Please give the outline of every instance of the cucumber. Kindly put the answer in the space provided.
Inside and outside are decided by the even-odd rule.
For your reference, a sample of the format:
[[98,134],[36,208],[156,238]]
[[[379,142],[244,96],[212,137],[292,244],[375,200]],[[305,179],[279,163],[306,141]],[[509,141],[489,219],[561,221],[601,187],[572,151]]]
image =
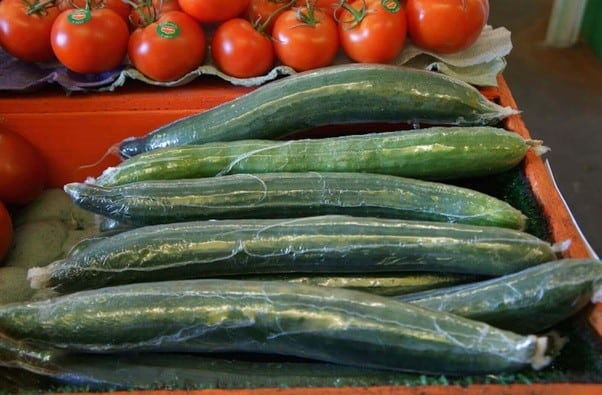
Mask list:
[[163,126],[141,137],[130,138],[121,142],[119,149],[121,156],[125,158],[162,147],[256,138],[271,139],[320,126],[337,124],[422,122],[434,124],[469,125],[496,125],[500,120],[518,112],[508,107],[502,107],[488,100],[475,88],[461,81],[440,74],[396,66],[347,64],[297,74],[265,85],[241,97],[206,111],[184,118]]
[[[61,387],[68,386],[70,390],[107,392],[117,390],[166,389],[263,388],[272,388],[288,386],[321,387],[383,385],[399,385],[407,381],[418,379],[413,375],[385,370],[370,369],[310,361],[287,360],[281,357],[269,359],[258,355],[256,359],[177,353],[126,353],[115,355],[73,353],[54,348],[33,346],[24,341],[17,341],[0,334],[0,367],[15,369],[53,379],[52,385],[59,383]],[[48,391],[55,387],[47,384],[31,387],[32,392]],[[3,393],[21,393],[21,391],[8,392],[2,386]]]
[[172,280],[207,277],[283,273],[397,273],[401,271],[426,271],[463,273],[492,276],[505,274],[554,259],[555,254],[550,244],[524,232],[502,228],[455,224],[344,216],[319,216],[303,218],[198,221],[145,226],[100,239],[65,259],[41,268],[33,268],[27,274],[33,288],[49,287],[59,292],[71,292],[76,290],[128,283]]
[[387,296],[394,296],[413,293],[477,281],[483,278],[469,274],[447,273],[412,272],[404,273],[377,275],[360,274],[356,275],[326,275],[322,276],[316,275],[304,276],[283,274],[268,276],[245,276],[238,279],[270,281],[279,281],[326,287],[353,289],[378,295]]
[[503,201],[470,189],[443,184],[399,177],[366,173],[310,173],[297,173],[235,174],[221,177],[136,182],[114,187],[105,187],[84,183],[72,183],[65,185],[64,189],[77,206],[125,224],[142,225],[209,219],[252,218],[282,218],[307,215],[340,214],[423,220],[493,226],[523,229],[526,217],[519,211]]
[[108,168],[92,183],[107,186],[157,179],[176,179],[206,177],[238,173],[297,172],[319,171],[324,172],[359,172],[385,174],[433,180],[439,180],[481,176],[499,173],[518,165],[524,157],[530,144],[518,134],[494,127],[435,127],[421,130],[388,132],[326,138],[282,141],[262,140],[243,140],[179,147],[170,147],[141,154]]
[[77,352],[113,353],[120,352],[176,351],[207,353],[260,353],[299,357],[345,365],[449,375],[498,373],[531,367],[541,368],[550,362],[546,337],[526,336],[497,329],[486,324],[450,314],[422,308],[388,298],[355,291],[277,282],[221,280],[190,280],[175,282],[141,283],[84,292],[26,304],[13,304],[0,307],[0,330],[14,339],[26,339],[33,344],[46,345]]
[[602,289],[602,262],[596,259],[562,259],[539,265],[497,278],[434,290],[399,296],[397,299],[424,307],[448,312],[486,322],[499,327],[522,333],[530,333],[547,329],[575,314],[587,305],[596,293]]

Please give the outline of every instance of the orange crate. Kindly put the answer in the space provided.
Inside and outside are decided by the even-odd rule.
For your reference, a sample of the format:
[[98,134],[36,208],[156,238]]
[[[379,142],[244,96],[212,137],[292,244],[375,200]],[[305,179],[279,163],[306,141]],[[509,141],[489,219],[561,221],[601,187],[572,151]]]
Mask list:
[[[49,165],[49,187],[61,187],[67,182],[84,180],[86,176],[97,176],[105,167],[118,163],[119,159],[112,149],[123,138],[142,135],[163,124],[231,100],[254,89],[232,86],[219,80],[208,79],[175,89],[159,89],[135,83],[113,92],[66,95],[57,90],[47,90],[33,94],[0,94],[0,127],[23,134],[38,148]],[[126,392],[127,394],[140,393],[147,395],[182,395],[187,394],[210,395],[251,395],[258,394],[307,395],[312,394],[335,395],[359,394],[374,395],[397,394],[465,395],[488,394],[503,395],[507,394],[586,395],[602,394],[602,384],[555,383],[551,384],[479,384],[466,387],[454,386],[415,386],[352,388],[295,388],[222,390]],[[524,162],[524,171],[536,200],[548,222],[553,242],[571,241],[569,248],[561,254],[567,258],[585,258],[596,256],[582,235],[556,185],[547,164],[533,152],[529,152]],[[487,88],[482,91],[487,97],[506,106],[518,107],[504,78],[499,76],[499,88]],[[513,115],[505,121],[505,127],[527,138],[531,136],[520,115]],[[602,304],[588,308],[589,322],[602,338]]]

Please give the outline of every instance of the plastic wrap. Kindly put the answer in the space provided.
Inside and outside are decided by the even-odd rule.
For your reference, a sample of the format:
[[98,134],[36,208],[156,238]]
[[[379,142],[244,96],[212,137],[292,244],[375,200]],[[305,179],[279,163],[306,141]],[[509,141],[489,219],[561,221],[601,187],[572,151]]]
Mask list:
[[133,282],[255,274],[294,273],[375,273],[409,271],[435,271],[491,275],[507,274],[540,263],[555,259],[555,253],[550,244],[526,233],[509,229],[455,224],[343,216],[319,216],[306,218],[203,221],[188,222],[141,227],[98,240],[65,259],[41,268],[31,268],[28,275],[34,288],[49,287],[61,292]]
[[460,80],[437,73],[387,65],[351,63],[310,70],[268,84],[213,108],[190,115],[161,126],[143,136],[126,139],[119,146],[119,154],[125,159],[150,150],[164,147],[246,139],[274,139],[309,130],[322,126],[380,124],[417,124],[421,122],[429,124],[466,126],[483,125],[496,125],[502,120],[518,112],[514,109],[502,106],[488,99],[476,88]]
[[378,295],[387,296],[401,295],[445,287],[477,281],[483,277],[468,274],[416,272],[414,273],[397,273],[378,275],[359,274],[355,275],[310,275],[304,276],[283,274],[270,276],[246,276],[243,278],[249,280],[274,281],[280,281],[317,286],[352,289]]
[[48,345],[71,351],[107,353],[141,351],[232,352],[278,354],[346,365],[438,374],[479,374],[510,371],[527,367],[542,368],[550,362],[546,337],[522,336],[475,321],[417,307],[391,299],[354,291],[276,282],[209,280],[135,284],[77,293],[34,303],[8,305],[0,308],[0,330],[16,339],[27,339],[33,344]]
[[330,173],[311,172],[307,173],[286,173],[240,174],[198,179],[160,180],[126,184],[114,187],[102,187],[85,183],[70,183],[63,188],[80,207],[124,224],[143,225],[206,219],[254,218],[279,218],[325,214],[342,214],[362,216],[377,216],[402,219],[412,219],[497,226],[518,229],[524,229],[525,218],[521,212],[503,201],[467,188],[384,175],[363,173]]
[[452,313],[489,323],[498,327],[522,333],[529,333],[543,331],[574,315],[588,304],[602,287],[602,262],[596,259],[563,259],[539,265],[519,272],[488,280],[401,296],[396,299],[424,307]]
[[197,145],[173,146],[146,152],[128,159],[115,166],[106,168],[99,177],[86,181],[101,186],[109,186],[149,180],[209,177],[240,173],[291,172],[321,171],[326,172],[355,172],[376,173],[431,180],[441,180],[483,176],[497,174],[517,166],[532,145],[517,134],[495,127],[431,127],[413,131],[397,131],[344,136],[282,141],[274,140],[245,140],[218,142]]

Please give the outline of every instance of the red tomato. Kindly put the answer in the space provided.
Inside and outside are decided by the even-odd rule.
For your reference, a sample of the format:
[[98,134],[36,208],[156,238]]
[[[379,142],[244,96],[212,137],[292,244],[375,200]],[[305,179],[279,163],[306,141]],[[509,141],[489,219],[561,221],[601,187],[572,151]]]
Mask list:
[[221,22],[241,15],[248,8],[249,0],[230,0],[226,1],[222,0],[178,0],[182,10],[199,21],[205,23]]
[[0,202],[0,264],[8,253],[9,250],[12,243],[13,235],[12,222],[9,214],[6,208],[2,202]]
[[129,17],[131,10],[131,6],[126,2],[122,0],[58,0],[57,2],[58,6],[61,11],[74,9],[79,8],[86,8],[88,1],[90,1],[90,8],[106,8],[110,9],[114,11],[122,17],[126,23],[129,23]]
[[320,9],[303,7],[289,10],[282,13],[276,20],[272,34],[275,52],[277,57],[283,64],[291,67],[297,71],[302,71],[330,65],[336,56],[339,46],[337,25],[333,18]]
[[292,0],[251,0],[248,11],[249,15],[249,20],[253,23],[259,25],[266,34],[271,34],[276,19],[278,15],[287,9],[292,7]]
[[369,63],[388,63],[392,61],[400,54],[404,47],[407,34],[407,26],[405,14],[403,8],[385,8],[380,0],[355,0],[342,12],[338,23],[341,45],[348,56],[356,62]]
[[108,71],[120,65],[126,56],[129,36],[129,28],[125,21],[114,11],[106,8],[90,9],[64,10],[57,18],[52,28],[51,35],[51,44],[56,57],[66,68],[79,73],[98,73]]
[[[321,9],[331,16],[339,18],[338,17],[343,10],[343,8],[341,5],[341,0],[309,0],[310,4],[317,8]],[[296,6],[299,7],[303,6],[307,6],[308,0],[296,0]]]
[[45,186],[46,176],[46,168],[45,163],[37,150],[23,137],[19,134],[7,131],[0,131],[0,200],[6,204],[23,205],[29,203],[39,195]]
[[[0,1],[0,46],[8,53],[19,59],[32,62],[45,61],[51,60],[54,56],[50,42],[50,34],[53,23],[59,13],[58,8],[51,6],[50,8],[42,6],[41,3],[30,5],[24,1],[12,0]],[[35,12],[36,7],[41,8]]]
[[267,36],[257,30],[248,20],[240,18],[235,18],[225,22],[218,27],[215,32],[212,41],[211,49],[213,58],[218,68],[225,73],[232,76],[240,78],[248,78],[262,75],[268,72],[272,68],[274,61],[274,51],[271,39]]
[[478,38],[489,17],[489,0],[407,0],[406,9],[409,36],[416,45],[426,50],[439,53],[452,53],[461,51],[471,46]]
[[182,11],[173,11],[162,15],[156,21],[147,26],[136,29],[131,35],[128,47],[128,54],[134,66],[147,77],[157,81],[172,81],[178,79],[199,66],[204,61],[206,40],[204,32],[197,21]]
[[164,13],[172,11],[181,11],[181,8],[179,4],[178,0],[153,0],[153,4],[158,7],[160,6],[160,13]]

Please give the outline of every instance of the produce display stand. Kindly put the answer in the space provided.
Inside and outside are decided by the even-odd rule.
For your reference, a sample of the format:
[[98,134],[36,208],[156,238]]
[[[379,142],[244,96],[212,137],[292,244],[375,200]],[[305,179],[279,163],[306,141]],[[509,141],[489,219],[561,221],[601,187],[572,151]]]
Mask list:
[[[132,83],[114,92],[77,93],[69,96],[57,89],[49,89],[31,93],[0,93],[0,127],[23,134],[38,148],[49,166],[49,187],[58,188],[71,181],[81,181],[88,176],[97,176],[104,168],[119,162],[113,146],[125,137],[142,135],[158,126],[190,114],[205,110],[249,92],[254,88],[237,87],[216,79],[207,79],[174,89],[159,89],[142,84]],[[322,395],[363,394],[369,395],[406,394],[456,395],[497,394],[593,395],[602,393],[602,381],[592,383],[534,383],[502,385],[498,384],[403,386],[333,388],[291,388],[179,391],[126,392],[127,394],[170,395],[190,394],[209,395],[249,395],[256,394],[269,395],[318,394]],[[596,256],[581,233],[555,183],[550,169],[543,158],[530,151],[523,164],[523,170],[543,215],[547,221],[552,242],[571,241],[567,249],[562,252],[563,257],[583,258]],[[504,105],[519,109],[503,76],[498,76],[498,87],[481,90],[487,97]],[[598,335],[602,338],[602,305],[587,308],[587,319]],[[530,133],[520,115],[513,115],[505,121],[505,127],[529,139]]]

